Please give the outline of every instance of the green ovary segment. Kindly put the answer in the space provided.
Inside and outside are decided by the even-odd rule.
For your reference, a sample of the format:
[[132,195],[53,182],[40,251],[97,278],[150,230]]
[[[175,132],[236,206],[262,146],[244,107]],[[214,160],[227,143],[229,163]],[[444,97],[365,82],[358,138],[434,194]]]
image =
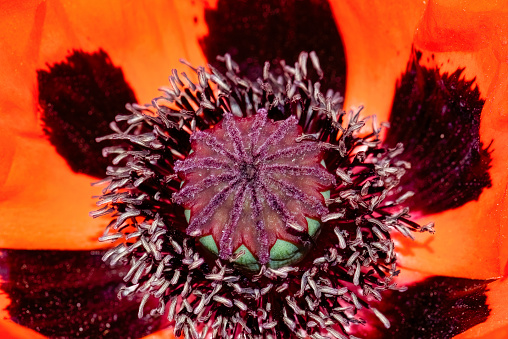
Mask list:
[[[304,246],[298,246],[288,241],[280,239],[277,239],[275,243],[270,250],[270,260],[267,266],[274,269],[286,266],[299,262],[305,256],[309,249]],[[235,255],[241,251],[245,252],[234,263],[248,270],[253,271],[259,270],[261,266],[256,258],[248,248],[243,244],[234,251]],[[199,240],[202,246],[214,255],[218,255],[219,251],[218,247],[212,235],[208,235],[200,238]],[[306,217],[308,233],[313,239],[318,237],[321,226],[320,221],[312,218]],[[188,223],[192,212],[188,209],[184,209],[184,214]],[[325,199],[330,199],[330,190],[321,193]]]
[[[298,246],[288,241],[280,239],[277,239],[275,243],[270,250],[270,260],[267,266],[274,269],[286,266],[299,262],[305,256],[309,249],[308,247],[302,246]],[[243,243],[234,253],[237,254],[242,251],[244,252],[239,258],[235,260],[235,264],[240,266],[245,269],[252,271],[256,271],[260,269],[261,265],[253,254]],[[218,255],[219,251],[218,247],[212,235],[207,235],[199,239],[201,245],[214,255]],[[315,239],[319,234],[321,224],[318,220],[306,217],[308,228],[308,234]],[[185,216],[188,222],[190,219],[190,210],[185,210]],[[325,199],[330,196],[330,191],[322,193]]]
[[219,251],[217,246],[214,240],[212,235],[208,235],[199,239],[200,243],[207,249],[214,254],[217,255]]
[[[304,246],[298,246],[288,241],[280,239],[277,239],[275,243],[270,250],[270,260],[267,266],[274,269],[286,266],[299,262],[305,256],[309,249]],[[259,270],[261,267],[257,259],[247,247],[243,244],[234,251],[235,255],[241,251],[245,252],[234,263],[248,270],[253,271]],[[199,240],[202,246],[214,255],[218,255],[219,251],[218,247],[212,235],[208,235],[200,238]],[[309,217],[305,217],[307,224],[308,234],[314,238],[318,237],[321,226],[320,221]],[[187,222],[190,222],[191,210],[185,208],[184,213]],[[330,191],[321,192],[325,200],[330,199]]]

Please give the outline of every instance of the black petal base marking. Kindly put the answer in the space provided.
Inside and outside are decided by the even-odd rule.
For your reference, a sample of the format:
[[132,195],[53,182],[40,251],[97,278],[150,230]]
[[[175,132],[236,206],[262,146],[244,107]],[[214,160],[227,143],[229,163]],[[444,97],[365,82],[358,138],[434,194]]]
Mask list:
[[217,55],[223,55],[228,52],[238,64],[242,73],[252,81],[262,77],[263,65],[264,61],[285,60],[297,60],[301,50],[315,51],[320,56],[321,66],[327,77],[321,80],[322,87],[344,93],[346,80],[346,62],[340,35],[337,29],[328,1],[322,0],[262,0],[260,1],[218,1],[217,10],[208,10],[205,16],[209,31],[209,35],[203,39],[202,44],[207,59],[211,61],[212,65],[223,71],[221,63],[213,61]]
[[397,88],[390,118],[390,126],[385,143],[388,147],[394,147],[399,143],[403,143],[405,152],[396,159],[411,162],[411,173],[401,179],[401,187],[406,191],[418,192],[417,196],[406,201],[412,210],[427,213],[436,213],[449,209],[458,207],[472,200],[477,200],[484,188],[492,186],[489,171],[491,159],[489,149],[480,142],[479,128],[481,112],[485,101],[480,98],[480,92],[477,86],[473,86],[474,80],[467,81],[461,76],[463,69],[459,69],[451,74],[441,74],[438,68],[429,69],[419,64],[421,53],[411,60]]
[[75,51],[62,62],[49,66],[49,70],[37,70],[39,104],[42,111],[42,120],[44,124],[44,130],[60,155],[65,158],[73,171],[97,177],[104,177],[108,163],[102,156],[102,146],[98,145],[95,139],[110,132],[109,122],[114,120],[115,116],[124,111],[126,103],[136,102],[136,98],[132,90],[125,80],[121,68],[114,66],[106,52],[100,50],[93,53],[88,53],[81,51]]
[[103,253],[99,251],[55,251],[1,250],[0,255],[0,273],[4,282],[0,287],[8,296],[11,302],[7,309],[13,321],[53,338],[139,338],[158,330],[161,319],[147,316],[138,320],[139,299],[118,298],[117,295],[126,271],[124,266],[118,269],[112,269],[102,262],[101,258]]
[[425,339],[438,338],[442,339],[451,338],[487,320],[490,311],[486,303],[487,299],[486,293],[489,281],[435,276],[424,280],[408,287],[407,291],[403,293],[388,292],[381,309],[388,318],[393,326],[388,330],[382,329],[383,338],[420,338]]

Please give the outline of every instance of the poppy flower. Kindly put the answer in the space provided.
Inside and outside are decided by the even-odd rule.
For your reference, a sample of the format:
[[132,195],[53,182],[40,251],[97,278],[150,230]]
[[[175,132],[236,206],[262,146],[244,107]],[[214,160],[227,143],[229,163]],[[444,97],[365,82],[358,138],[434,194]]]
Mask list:
[[[338,2],[298,5],[284,9],[265,5],[264,12],[268,23],[279,10],[290,19],[285,30],[297,36],[276,43],[291,45],[297,52],[291,57],[269,53],[273,40],[260,33],[255,57],[242,56],[241,42],[227,39],[235,34],[234,24],[249,26],[253,34],[258,33],[249,12],[229,14],[225,9],[231,9],[226,0],[207,11],[208,36],[202,39],[205,53],[211,63],[214,55],[227,53],[236,43],[239,66],[254,76],[262,74],[262,60],[276,58],[295,59],[302,48],[332,54],[329,60],[322,60],[323,68],[341,70],[339,36],[331,47],[333,33],[319,34],[304,28],[306,23],[325,28],[332,11],[343,38],[347,59],[348,81],[344,92],[343,70],[333,74],[330,83],[323,82],[323,88],[332,87],[346,94],[345,107],[365,105],[365,110],[387,120],[391,111],[392,131],[387,134],[385,143],[404,141],[420,158],[410,160],[416,167],[404,187],[418,187],[412,206],[423,224],[429,218],[437,221],[441,235],[407,244],[401,239],[401,261],[404,267],[415,270],[418,279],[431,275],[473,279],[468,281],[432,278],[433,285],[415,285],[405,294],[419,296],[423,304],[414,303],[423,312],[429,311],[428,294],[410,294],[420,286],[433,286],[445,291],[438,301],[443,309],[458,307],[449,300],[469,306],[471,318],[456,328],[439,328],[449,320],[424,317],[423,324],[433,327],[426,335],[446,337],[465,331],[472,325],[485,321],[462,334],[473,338],[494,330],[505,331],[506,315],[503,311],[503,276],[505,266],[503,240],[503,204],[505,181],[503,118],[505,110],[506,37],[502,34],[505,23],[502,6],[485,8],[480,4],[463,5],[417,4],[401,8],[377,6]],[[2,132],[5,159],[3,168],[5,185],[3,244],[2,272],[5,290],[10,298],[9,316],[28,327],[50,336],[87,336],[95,325],[96,335],[119,335],[119,327],[134,337],[151,332],[163,325],[155,318],[137,320],[137,302],[115,302],[110,298],[119,283],[118,275],[128,273],[113,271],[100,264],[100,256],[90,257],[90,250],[99,249],[95,242],[101,223],[88,220],[92,194],[88,184],[104,164],[96,150],[102,148],[86,142],[104,134],[104,125],[121,112],[124,102],[148,102],[168,74],[160,71],[160,66],[173,68],[178,58],[183,57],[198,65],[205,63],[196,38],[207,34],[199,30],[204,21],[198,5],[167,4],[143,9],[122,7],[118,4],[105,9],[85,8],[77,4],[44,3],[4,9],[5,17],[13,29],[1,57],[14,69],[3,70],[9,81],[3,81],[2,105],[5,116]],[[439,107],[446,126],[438,121],[420,133],[409,127],[410,135],[401,132],[401,124],[410,126],[408,115],[421,123],[420,104],[429,109]],[[61,111],[95,116],[96,126],[85,126],[86,119],[73,123],[61,115]],[[56,318],[59,303],[73,304],[65,321]],[[444,175],[447,182],[436,188],[443,177],[434,177],[430,180],[415,180],[430,172]],[[403,293],[393,297],[394,305],[408,305]],[[19,251],[23,249],[83,250],[78,252]],[[100,100],[110,102],[124,100],[119,107],[101,106]],[[25,330],[7,321],[6,333]],[[120,65],[131,88],[122,79],[113,64]],[[465,148],[453,156],[445,152],[453,142],[453,149]],[[183,27],[168,19],[169,13],[185,23]],[[305,44],[327,39],[325,47]],[[411,59],[412,46],[423,54]],[[465,106],[466,117],[453,116]],[[408,312],[402,316],[403,323],[413,320]],[[457,156],[466,160],[450,168]],[[40,274],[39,287],[36,279],[27,279],[32,274]],[[485,305],[476,305],[475,300],[491,307],[485,316]],[[101,312],[103,307],[115,309],[115,313]],[[27,17],[34,21],[33,28],[25,24]],[[418,89],[427,95],[418,102]],[[43,263],[52,260],[52,264],[45,272]],[[231,44],[221,51],[221,40]],[[101,26],[89,19],[101,17]],[[474,77],[479,90],[469,84]],[[304,18],[319,18],[314,22],[305,22]],[[425,157],[430,150],[437,159]],[[71,140],[80,147],[67,147]],[[467,20],[458,15],[465,9]],[[45,111],[36,111],[37,102]],[[246,46],[256,46],[250,38]],[[34,94],[38,77],[38,97]],[[395,82],[401,78],[397,92]],[[436,137],[449,143],[440,144]],[[443,167],[434,164],[443,160]],[[62,96],[71,100],[58,100]],[[91,296],[92,302],[84,303]]]

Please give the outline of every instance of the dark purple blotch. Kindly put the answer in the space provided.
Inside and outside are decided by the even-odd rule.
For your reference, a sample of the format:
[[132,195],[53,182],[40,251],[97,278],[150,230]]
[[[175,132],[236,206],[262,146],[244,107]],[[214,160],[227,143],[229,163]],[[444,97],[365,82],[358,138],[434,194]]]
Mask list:
[[386,329],[377,321],[369,321],[369,324],[375,325],[380,334],[378,338],[395,338],[444,339],[451,338],[487,320],[490,313],[486,294],[490,281],[438,276],[434,276],[408,286],[408,290],[404,292],[390,291],[383,295],[383,299],[378,308],[390,321],[391,327]]
[[153,318],[148,315],[138,320],[139,300],[126,298],[118,299],[117,294],[127,270],[127,266],[122,265],[117,269],[112,269],[101,260],[103,251],[61,251],[39,250],[0,250],[0,275],[3,281],[0,287],[10,300],[7,310],[14,322],[52,338],[140,338],[160,329],[161,318]]
[[205,55],[211,64],[223,71],[222,64],[216,61],[216,56],[229,53],[239,65],[241,70],[249,79],[254,80],[262,76],[264,61],[287,60],[297,60],[301,51],[315,51],[320,60],[322,70],[327,77],[321,81],[324,92],[329,87],[344,94],[346,79],[346,60],[340,34],[338,30],[328,1],[322,0],[285,0],[235,1],[219,0],[216,9],[210,9],[205,12],[205,19],[210,32],[201,42]]
[[105,176],[106,167],[109,163],[109,159],[103,158],[101,153],[104,146],[97,143],[94,139],[111,133],[109,123],[114,120],[115,116],[125,112],[125,104],[136,102],[136,98],[133,91],[126,81],[121,68],[114,66],[108,54],[102,50],[91,53],[80,51],[73,51],[64,61],[48,66],[48,70],[37,70],[38,88],[38,98],[44,130],[50,141],[55,147],[57,151],[67,162],[73,171],[101,178]]
[[492,186],[489,170],[491,159],[491,151],[480,140],[480,123],[481,113],[485,100],[480,97],[480,90],[474,84],[474,80],[464,80],[463,69],[459,69],[451,74],[440,72],[439,68],[428,68],[419,64],[421,54],[417,53],[410,62],[397,87],[391,112],[390,123],[385,143],[389,147],[393,147],[398,143],[404,143],[404,152],[396,159],[411,162],[411,168],[401,180],[400,192],[412,191],[417,194],[406,202],[411,210],[426,213],[436,213],[459,207],[472,200],[477,200],[484,189]]

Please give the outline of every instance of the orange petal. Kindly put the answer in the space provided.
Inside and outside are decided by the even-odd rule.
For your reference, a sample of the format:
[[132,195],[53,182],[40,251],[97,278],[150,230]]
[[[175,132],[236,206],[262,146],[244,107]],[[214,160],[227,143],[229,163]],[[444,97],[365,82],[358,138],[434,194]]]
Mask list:
[[455,337],[457,339],[473,339],[471,338],[480,339],[504,339],[508,338],[508,326],[501,327],[492,331],[487,330],[484,325],[479,325],[467,331],[462,334]]
[[[471,202],[460,208],[437,215],[428,216],[421,222],[426,222],[432,220],[436,222],[436,235],[431,237],[425,235],[419,236],[412,255],[404,256],[401,261],[403,265],[435,274],[484,279],[499,277],[505,274],[508,257],[507,231],[508,211],[506,204],[508,181],[508,160],[505,156],[508,152],[508,49],[506,45],[508,41],[508,2],[499,6],[481,2],[468,4],[471,8],[464,8],[462,3],[453,4],[453,2],[445,5],[430,4],[416,34],[415,46],[428,54],[433,53],[434,59],[430,66],[439,66],[443,72],[465,67],[465,73],[468,78],[476,77],[482,96],[486,101],[482,114],[480,130],[481,141],[487,146],[492,140],[492,167],[489,171],[492,179],[492,188],[484,190],[478,201]],[[414,245],[404,242],[409,247]]]
[[508,159],[503,155],[508,154],[508,120],[500,114],[498,107],[493,103],[495,94],[488,97],[483,113],[482,124],[480,132],[484,143],[494,140],[492,147],[492,167],[490,171],[493,187],[484,190],[478,201],[473,201],[459,208],[436,215],[427,216],[419,221],[423,223],[430,221],[436,221],[436,234],[432,236],[426,235],[417,235],[417,242],[403,241],[402,255],[401,261],[402,265],[435,274],[482,279],[496,278],[505,275],[508,255],[507,237],[508,233],[508,219],[507,194],[508,178],[506,172],[508,165]]
[[508,1],[504,0],[498,1],[491,1],[475,0],[471,1],[451,0],[429,2],[416,35],[415,41],[424,49],[439,52],[461,51],[466,52],[475,52],[488,46],[508,52],[508,46],[506,40],[506,28],[508,24],[507,18],[508,12]]
[[[472,338],[481,339],[506,339],[508,336],[508,326],[503,327],[490,332],[486,331],[482,331],[487,334],[483,334],[469,336],[469,331],[464,333],[465,334],[455,337],[458,339]],[[471,332],[472,332],[479,330],[475,327]]]
[[388,6],[369,2],[352,2],[332,1],[333,10],[344,40],[348,66],[348,78],[346,94],[346,106],[365,104],[367,114],[376,114],[383,120],[387,120],[397,79],[404,70],[408,61],[412,45],[425,52],[423,60],[428,56],[430,67],[439,66],[443,72],[455,71],[459,67],[466,67],[465,73],[467,78],[477,77],[477,82],[486,101],[483,111],[480,133],[482,142],[487,145],[493,140],[492,167],[490,171],[493,187],[484,191],[479,200],[468,203],[460,208],[437,215],[427,216],[420,221],[424,223],[431,220],[436,222],[436,236],[418,235],[416,243],[402,240],[402,265],[433,274],[484,279],[502,276],[508,259],[508,247],[506,243],[506,223],[508,217],[505,200],[508,177],[506,173],[508,161],[504,155],[508,153],[508,79],[508,37],[507,2],[492,4],[481,1],[473,1],[466,4],[462,1],[432,2],[413,2]]
[[5,66],[0,69],[0,109],[2,116],[0,123],[0,145],[3,151],[0,167],[0,224],[0,247],[30,249],[88,249],[98,247],[96,240],[106,221],[90,219],[88,212],[94,209],[94,202],[91,196],[98,194],[98,190],[89,187],[94,178],[73,173],[44,135],[37,112],[36,79],[36,69],[45,68],[45,64],[62,61],[73,48],[91,52],[102,48],[109,54],[114,65],[122,67],[127,81],[133,88],[140,102],[146,102],[157,95],[157,88],[167,84],[167,77],[172,68],[180,67],[179,58],[183,57],[195,64],[204,64],[204,58],[197,39],[207,33],[204,23],[204,2],[155,1],[148,4],[118,0],[106,3],[98,1],[78,1],[66,2],[56,1],[12,3],[4,5],[0,14],[4,29],[4,37],[0,43],[0,62]]
[[388,120],[390,110],[395,90],[396,81],[405,70],[411,51],[414,33],[424,9],[424,2],[420,1],[398,2],[393,2],[389,5],[383,2],[359,1],[342,1],[336,0],[331,2],[336,21],[342,35],[347,61],[347,81],[345,97],[345,107],[364,105],[366,109],[362,112],[367,115],[376,114],[381,122]]
[[23,339],[27,338],[38,339],[42,339],[46,338],[46,337],[34,331],[17,324],[8,319],[10,318],[8,313],[5,309],[10,302],[6,295],[0,292],[0,338],[7,339]]
[[28,338],[33,339],[41,339],[48,338],[34,331],[17,324],[9,320],[0,320],[0,337],[4,339],[24,339]]

